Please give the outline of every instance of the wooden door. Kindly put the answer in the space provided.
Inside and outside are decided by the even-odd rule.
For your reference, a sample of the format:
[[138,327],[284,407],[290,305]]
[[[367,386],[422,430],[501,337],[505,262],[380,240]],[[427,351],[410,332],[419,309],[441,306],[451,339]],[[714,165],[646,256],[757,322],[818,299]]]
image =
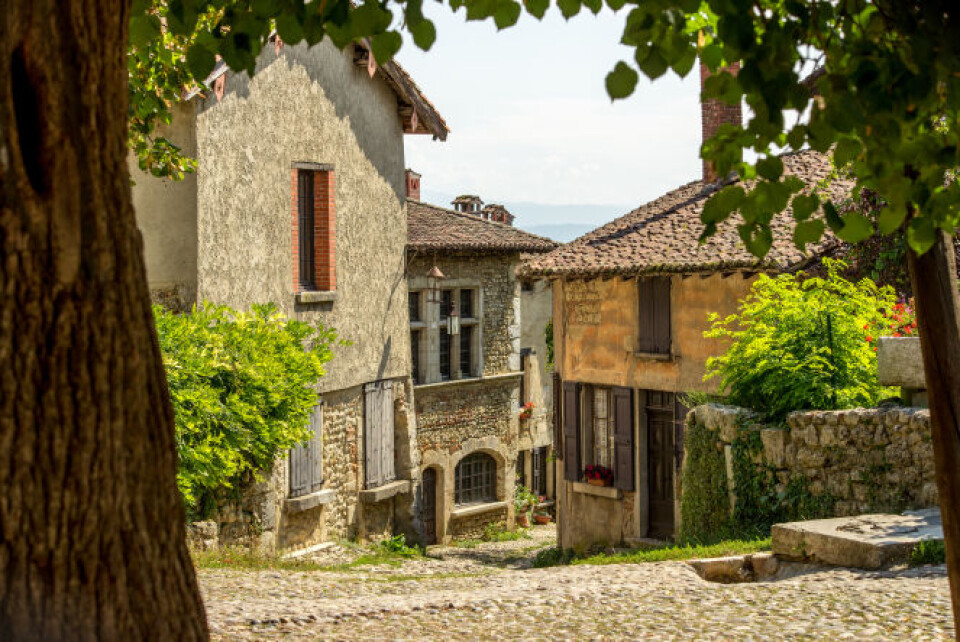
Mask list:
[[437,540],[436,531],[436,513],[437,479],[436,469],[432,468],[428,468],[423,472],[422,481],[422,498],[420,511],[426,545],[436,544]]
[[649,522],[649,536],[655,538],[673,538],[674,531],[674,419],[672,410],[657,408],[647,406],[648,460]]

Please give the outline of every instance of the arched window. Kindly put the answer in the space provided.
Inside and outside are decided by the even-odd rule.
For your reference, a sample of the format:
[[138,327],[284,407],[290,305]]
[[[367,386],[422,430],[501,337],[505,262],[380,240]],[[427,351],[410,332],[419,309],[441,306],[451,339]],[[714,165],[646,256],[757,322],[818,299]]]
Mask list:
[[463,458],[457,465],[455,471],[455,504],[460,505],[491,502],[496,501],[496,489],[497,469],[496,462],[490,455],[483,453],[474,453]]

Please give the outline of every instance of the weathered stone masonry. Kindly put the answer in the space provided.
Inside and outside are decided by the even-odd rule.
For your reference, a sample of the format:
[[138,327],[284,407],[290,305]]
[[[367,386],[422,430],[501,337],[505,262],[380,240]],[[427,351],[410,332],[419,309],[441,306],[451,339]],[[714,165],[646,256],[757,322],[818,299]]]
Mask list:
[[[761,468],[774,470],[777,492],[784,491],[791,480],[802,481],[811,495],[829,499],[837,516],[876,512],[894,511],[937,505],[937,496],[928,410],[905,407],[797,412],[788,416],[785,426],[758,423],[755,414],[739,408],[711,404],[695,408],[688,416],[688,426],[698,424],[717,433],[718,447],[722,448],[728,461],[731,456],[731,444],[745,431],[759,431],[763,447],[755,463]],[[727,463],[728,476],[733,467]]]

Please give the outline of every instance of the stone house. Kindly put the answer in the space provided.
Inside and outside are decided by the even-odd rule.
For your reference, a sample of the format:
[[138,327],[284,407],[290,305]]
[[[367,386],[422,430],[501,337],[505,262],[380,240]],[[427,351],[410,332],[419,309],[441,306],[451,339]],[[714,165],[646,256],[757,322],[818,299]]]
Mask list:
[[[759,261],[743,248],[735,223],[727,221],[707,243],[697,243],[703,227],[699,216],[708,197],[724,185],[705,162],[703,177],[668,193],[546,255],[534,258],[521,270],[523,276],[552,279],[556,370],[562,381],[562,403],[556,424],[559,542],[562,547],[584,548],[590,545],[673,538],[679,518],[677,485],[683,450],[684,392],[716,392],[716,381],[703,382],[706,360],[724,350],[722,340],[704,338],[709,313],[732,314],[759,273],[796,269],[810,259],[791,242],[792,219],[789,213],[774,220],[774,243],[764,261]],[[849,193],[849,184],[841,180],[827,181],[832,168],[829,158],[815,151],[783,154],[784,173],[798,177],[811,187],[826,180],[825,190],[835,199]],[[741,122],[740,109],[707,103],[702,110],[703,135],[709,138],[723,122]],[[585,484],[584,468],[601,465],[613,472],[612,486]],[[837,242],[830,236],[808,251],[815,255]]]
[[[557,244],[512,227],[504,216],[501,223],[482,216],[480,206],[456,211],[420,202],[418,190],[411,190],[408,201],[407,277],[413,376],[422,499],[419,509],[427,542],[446,542],[454,537],[478,537],[487,523],[500,522],[511,528],[514,520],[513,489],[518,480],[536,488],[545,496],[553,495],[552,467],[547,464],[553,437],[549,421],[549,386],[545,398],[540,356],[533,345],[525,345],[522,290],[516,271],[526,254],[550,252]],[[527,297],[526,307],[534,311],[550,308],[550,292],[543,288]],[[526,401],[535,404],[530,419],[520,418],[521,408]],[[527,331],[530,336],[543,336],[543,325]],[[545,325],[545,315],[536,313],[530,319]]]
[[368,65],[368,53],[361,45],[339,50],[326,40],[315,46],[285,46],[277,39],[259,55],[256,75],[234,74],[220,64],[207,80],[208,90],[193,93],[178,108],[169,136],[198,159],[198,171],[178,184],[135,173],[134,202],[144,239],[148,277],[155,299],[177,308],[205,299],[243,309],[254,303],[273,302],[288,316],[333,327],[352,344],[340,347],[318,387],[320,402],[313,415],[314,438],[277,463],[267,480],[245,490],[241,500],[222,503],[216,516],[221,542],[254,542],[267,549],[295,549],[338,537],[376,538],[402,531],[414,535],[420,531],[414,506],[420,468],[412,400],[410,335],[406,296],[406,227],[404,134],[427,134],[442,140],[449,132],[442,118],[399,64]]

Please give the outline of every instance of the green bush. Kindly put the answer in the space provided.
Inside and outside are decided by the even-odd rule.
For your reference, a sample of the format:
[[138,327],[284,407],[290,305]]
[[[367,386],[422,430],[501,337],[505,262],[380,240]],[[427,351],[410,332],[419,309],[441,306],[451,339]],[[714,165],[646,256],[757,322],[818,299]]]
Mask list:
[[188,314],[175,314],[155,306],[154,315],[175,416],[179,460],[178,483],[190,518],[201,518],[211,509],[215,492],[236,486],[240,479],[270,469],[279,453],[309,438],[309,417],[317,402],[316,383],[325,374],[324,365],[333,357],[331,347],[336,341],[335,331],[284,318],[273,305],[254,305],[249,313],[237,312],[223,306],[205,304]]
[[925,565],[929,564],[938,565],[946,563],[946,555],[945,544],[943,540],[921,540],[911,549],[910,556],[910,564],[914,566]]
[[685,542],[704,542],[722,538],[730,529],[729,501],[727,491],[727,479],[723,452],[718,447],[719,435],[701,424],[694,422],[686,427],[684,436],[685,462],[682,470],[681,521],[680,539]]
[[806,278],[800,275],[759,276],[751,292],[740,304],[739,312],[724,319],[713,313],[710,318],[713,327],[704,336],[730,340],[730,347],[723,356],[708,359],[706,380],[718,376],[730,403],[765,412],[773,418],[782,418],[791,411],[803,409],[835,409],[874,405],[894,391],[880,386],[877,377],[875,340],[890,325],[884,316],[895,304],[895,293],[891,287],[879,287],[867,278],[854,284],[838,275],[845,266],[842,262],[826,260],[827,276],[823,278]]

